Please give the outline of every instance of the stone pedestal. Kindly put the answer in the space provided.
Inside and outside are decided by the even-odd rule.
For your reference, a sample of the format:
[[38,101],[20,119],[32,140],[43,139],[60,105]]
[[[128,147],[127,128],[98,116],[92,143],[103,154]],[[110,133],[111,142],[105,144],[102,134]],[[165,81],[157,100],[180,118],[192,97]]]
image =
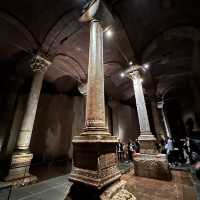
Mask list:
[[171,175],[166,155],[164,154],[159,154],[156,148],[156,138],[151,134],[146,134],[148,133],[144,134],[141,134],[139,138],[140,148],[140,154],[139,154],[135,157],[134,158],[134,167],[135,175],[138,176],[163,180],[171,180]]
[[37,181],[37,177],[30,174],[29,171],[30,166],[33,155],[32,153],[24,153],[16,152],[16,153],[12,155],[10,167],[9,171],[9,175],[5,178],[5,181],[11,182],[12,184],[13,185],[17,187],[17,186],[29,184],[31,182],[35,182]]
[[156,143],[156,139],[153,135],[149,133],[150,134],[146,133],[144,134],[143,132],[139,137],[138,139],[140,144],[140,153],[145,154],[156,154],[157,152]]
[[135,196],[126,189],[126,181],[120,180],[122,181],[119,181],[109,187],[101,194],[100,199],[103,200],[136,200]]
[[73,181],[76,182],[76,181],[81,182],[99,189],[111,183],[120,178],[121,174],[117,166],[117,159],[115,151],[116,146],[118,142],[117,138],[112,136],[93,136],[89,135],[87,136],[78,136],[74,137],[73,143],[74,149],[73,162],[73,166],[72,171],[69,178]]
[[94,200],[136,200],[136,199],[133,194],[129,192],[126,188],[126,181],[118,181],[105,188],[104,188],[101,190],[95,190],[94,188],[86,186],[87,185],[79,185],[77,184],[72,186],[68,195],[65,199],[66,200],[81,200],[85,199]]
[[153,178],[163,180],[171,180],[171,174],[169,170],[167,159],[165,154],[138,154],[134,159],[134,163],[135,175],[138,176],[150,178]]

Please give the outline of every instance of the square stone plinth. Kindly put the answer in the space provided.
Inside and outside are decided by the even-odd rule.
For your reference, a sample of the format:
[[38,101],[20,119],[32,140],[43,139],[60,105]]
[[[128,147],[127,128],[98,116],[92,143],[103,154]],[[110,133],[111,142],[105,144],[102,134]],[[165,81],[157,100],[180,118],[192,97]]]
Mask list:
[[111,183],[120,178],[121,174],[118,168],[116,153],[116,146],[118,141],[116,137],[108,136],[101,136],[103,137],[95,136],[78,136],[74,138],[73,143],[74,150],[73,155],[73,165],[72,170],[70,176],[70,180],[74,182],[79,182],[100,189],[106,185]]
[[134,165],[135,175],[138,176],[150,178],[153,178],[163,180],[171,180],[171,175],[168,164],[167,159],[165,154],[158,154],[154,155],[146,154],[138,154],[134,159]]
[[27,184],[38,181],[37,180],[37,177],[30,174],[29,171],[30,166],[33,155],[32,153],[16,153],[12,155],[11,160],[10,168],[8,174],[8,176],[3,180],[10,182],[17,187],[18,186]]

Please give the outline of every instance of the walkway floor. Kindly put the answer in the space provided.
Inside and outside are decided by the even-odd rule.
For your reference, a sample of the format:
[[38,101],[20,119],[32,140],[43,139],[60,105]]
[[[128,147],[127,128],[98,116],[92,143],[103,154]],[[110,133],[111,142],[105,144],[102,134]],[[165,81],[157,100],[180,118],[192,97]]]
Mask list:
[[123,179],[127,181],[127,187],[130,192],[133,193],[137,200],[148,200],[146,199],[155,200],[197,200],[197,193],[194,186],[191,174],[188,172],[182,171],[172,170],[172,177],[173,175],[172,181],[164,181],[152,179],[145,178],[134,176],[134,174],[130,172],[130,173],[123,176]]
[[[68,180],[68,176],[66,175],[62,176],[61,176],[54,178],[53,178],[40,182],[39,183],[27,186],[21,188],[13,189],[11,193],[11,197],[10,200],[63,200],[71,185],[71,184]],[[0,200],[7,200],[8,191],[6,190],[5,190],[0,193]]]
[[[192,179],[192,175],[190,173],[183,171],[172,170],[173,180],[169,182],[167,181],[161,181],[153,179],[149,179],[140,177],[135,177],[132,171],[122,176],[122,179],[126,180],[128,184],[127,185],[128,189],[136,196],[137,200],[148,200],[146,199],[155,200],[200,200],[196,197],[198,193],[197,190],[197,186],[199,186],[198,180]],[[26,186],[22,188],[14,189],[12,191],[10,200],[63,200],[70,188],[71,184],[68,180],[68,175],[64,175],[58,177],[49,179],[32,185]],[[8,192],[6,190],[0,193],[0,200],[6,200]]]

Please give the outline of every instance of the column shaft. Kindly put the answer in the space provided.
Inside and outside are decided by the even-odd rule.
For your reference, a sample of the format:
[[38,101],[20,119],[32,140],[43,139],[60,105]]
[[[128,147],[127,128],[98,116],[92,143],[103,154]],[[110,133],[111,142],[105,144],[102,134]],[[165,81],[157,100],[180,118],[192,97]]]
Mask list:
[[17,142],[16,149],[22,150],[26,150],[28,149],[30,144],[33,127],[35,119],[36,112],[40,94],[41,91],[44,74],[43,72],[35,72],[32,83],[31,89],[29,94],[25,112],[22,122],[21,128],[19,132],[19,136]]
[[151,99],[151,103],[152,113],[154,124],[156,134],[158,141],[161,141],[161,139],[164,135],[164,131],[162,125],[161,127],[161,123],[158,108],[157,110],[157,105],[155,100],[153,99]]
[[95,20],[93,20],[92,22],[91,20],[90,35],[89,60],[88,71],[87,97],[86,102],[86,113],[85,130],[107,130],[105,122],[105,110],[104,89],[104,76],[103,55],[103,32],[99,21]]
[[139,71],[134,71],[132,75],[133,84],[135,95],[136,104],[138,116],[140,129],[141,134],[151,134],[149,122],[148,117],[145,101],[142,85],[141,79],[139,73]]
[[164,124],[166,131],[167,137],[171,138],[172,137],[171,132],[168,121],[164,112],[164,111],[163,107],[162,110],[161,110]]

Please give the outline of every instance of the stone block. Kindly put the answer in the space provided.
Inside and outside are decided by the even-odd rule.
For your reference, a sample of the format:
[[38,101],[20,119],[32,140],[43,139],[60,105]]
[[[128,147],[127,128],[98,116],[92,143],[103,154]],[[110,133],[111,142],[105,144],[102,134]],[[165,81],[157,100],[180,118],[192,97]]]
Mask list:
[[138,139],[140,144],[140,153],[145,154],[157,154],[158,152],[158,150],[156,148],[156,140],[155,136],[154,136],[151,134],[150,133],[148,134],[141,133],[141,134]]
[[146,154],[138,154],[134,159],[134,165],[135,175],[138,176],[150,178],[153,178],[163,180],[171,180],[171,175],[168,164],[167,159],[165,154],[158,154],[154,155]]
[[121,175],[120,171],[118,168],[116,153],[115,151],[117,142],[118,142],[114,137],[110,136],[99,139],[99,135],[96,139],[94,135],[91,140],[91,136],[77,136],[73,141],[74,152],[73,153],[73,165],[71,173],[69,179],[74,182],[80,182],[93,187],[100,189],[105,186],[119,179]]
[[135,196],[131,193],[125,188],[126,183],[127,182],[122,180],[120,181],[119,181],[113,184],[107,188],[105,190],[101,195],[100,198],[100,200],[136,200]]
[[8,176],[4,178],[4,180],[12,183],[13,185],[18,186],[28,184],[32,182],[36,182],[37,181],[37,177],[30,174],[29,171],[31,161],[33,157],[32,153],[16,153],[12,155],[10,167],[8,174]]

